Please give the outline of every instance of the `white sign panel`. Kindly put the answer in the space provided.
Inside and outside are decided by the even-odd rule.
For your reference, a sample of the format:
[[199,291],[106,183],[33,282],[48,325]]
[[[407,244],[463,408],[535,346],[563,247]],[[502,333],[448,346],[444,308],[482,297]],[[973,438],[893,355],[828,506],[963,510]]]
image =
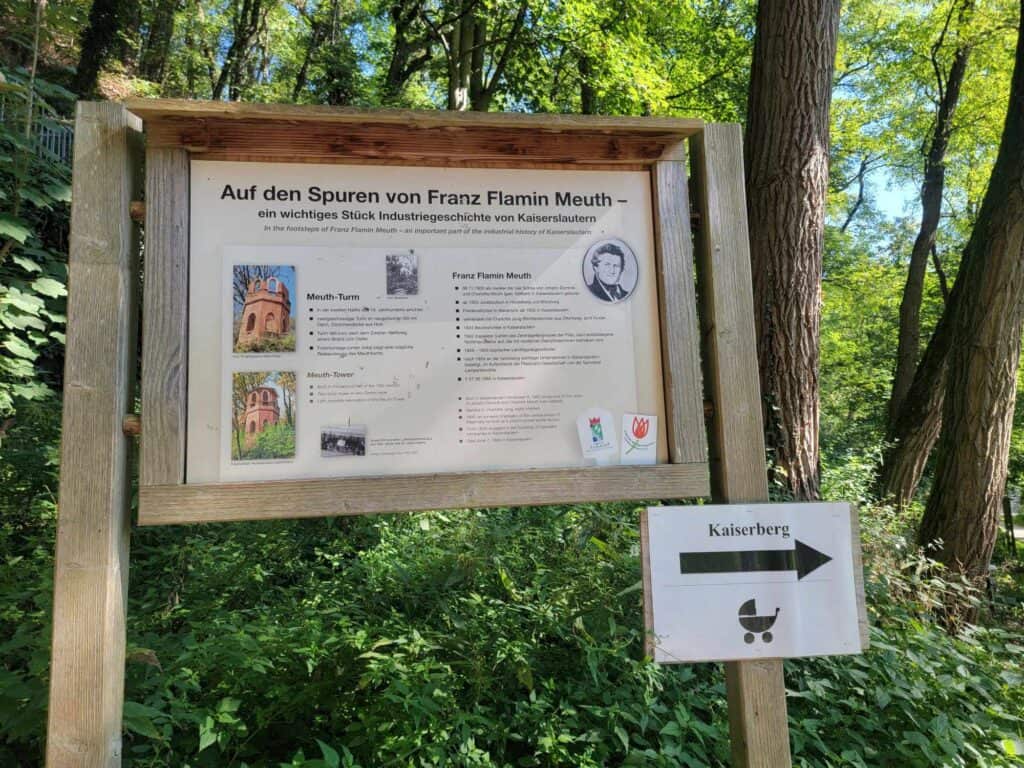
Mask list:
[[[614,464],[619,446],[618,426],[624,414],[651,414],[652,423],[664,414],[649,173],[644,172],[460,169],[196,161],[191,164],[191,203],[187,481],[191,483]],[[608,456],[582,451],[577,425],[580,415],[593,408],[606,412]],[[663,437],[653,446],[659,461],[668,460]]]
[[854,549],[860,545],[851,535],[851,515],[856,513],[848,503],[794,503],[786,504],[720,505],[649,508],[643,550],[650,579],[649,604],[653,625],[655,662],[668,663],[847,654],[863,651],[858,619],[858,600],[854,577]]

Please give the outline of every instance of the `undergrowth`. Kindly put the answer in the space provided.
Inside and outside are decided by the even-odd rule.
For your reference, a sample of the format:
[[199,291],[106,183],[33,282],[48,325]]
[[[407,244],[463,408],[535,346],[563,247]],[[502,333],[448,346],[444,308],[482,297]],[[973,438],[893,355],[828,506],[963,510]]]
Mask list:
[[[501,766],[718,766],[728,764],[728,729],[723,669],[715,664],[660,667],[644,659],[636,509],[630,505],[579,506],[439,512],[366,518],[139,529],[133,535],[123,764],[137,768],[161,766]],[[867,560],[871,647],[865,655],[787,661],[785,668],[794,763],[801,766],[1019,766],[1022,743],[1024,637],[991,620],[950,637],[933,618],[944,600],[979,597],[947,578],[907,544],[907,521],[884,507],[863,505],[860,512]],[[54,513],[53,466],[33,478],[22,473],[16,491],[5,496],[0,588],[3,624],[0,630],[0,765],[40,765],[44,738]],[[41,461],[27,447],[22,455],[3,453],[4,480],[16,476],[12,462]]]

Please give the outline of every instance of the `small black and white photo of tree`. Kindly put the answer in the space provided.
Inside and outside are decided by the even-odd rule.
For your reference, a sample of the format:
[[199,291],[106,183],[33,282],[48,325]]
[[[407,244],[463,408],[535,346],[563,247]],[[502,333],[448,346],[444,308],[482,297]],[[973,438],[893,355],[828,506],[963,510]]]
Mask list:
[[387,254],[386,259],[386,293],[390,296],[410,296],[418,294],[418,259],[415,253],[411,251],[407,253]]

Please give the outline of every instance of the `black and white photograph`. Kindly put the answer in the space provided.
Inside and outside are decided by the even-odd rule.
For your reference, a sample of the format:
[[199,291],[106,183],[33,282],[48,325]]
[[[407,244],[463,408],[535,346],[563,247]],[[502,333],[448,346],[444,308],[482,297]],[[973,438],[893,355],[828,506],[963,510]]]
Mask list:
[[604,239],[594,243],[587,251],[582,262],[582,271],[584,283],[591,294],[601,301],[609,303],[617,303],[625,301],[631,296],[637,285],[639,276],[637,260],[631,248],[619,239]]
[[343,427],[322,427],[320,433],[322,458],[330,458],[346,456],[364,456],[366,445],[366,426],[345,426]]
[[386,292],[388,296],[416,296],[419,292],[419,284],[418,261],[416,254],[412,251],[402,253],[386,254]]

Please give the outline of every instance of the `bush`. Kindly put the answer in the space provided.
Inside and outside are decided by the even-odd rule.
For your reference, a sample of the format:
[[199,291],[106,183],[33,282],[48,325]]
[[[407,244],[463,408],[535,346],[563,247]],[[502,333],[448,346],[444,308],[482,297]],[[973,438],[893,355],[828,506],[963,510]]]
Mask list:
[[[140,529],[133,534],[128,631],[124,764],[138,768],[173,766],[363,766],[719,766],[728,764],[729,748],[723,669],[716,664],[661,667],[644,659],[636,511],[631,505],[591,505]],[[906,546],[905,520],[888,509],[864,505],[862,523],[870,565],[867,585],[873,645],[865,655],[785,662],[794,761],[800,766],[1019,766],[1022,737],[1024,638],[1005,629],[970,627],[954,638],[941,630],[934,613],[951,597],[971,599],[970,590],[943,580],[928,561]],[[13,434],[22,450],[0,456],[0,479],[17,481],[4,501],[0,594],[3,616],[0,678],[0,765],[40,765],[45,723],[53,535],[53,470],[44,465],[55,441],[56,409],[40,409]]]
[[258,435],[252,445],[248,446],[243,443],[240,453],[237,443],[232,439],[232,460],[250,460],[291,458],[295,456],[295,427],[283,421],[265,428]]

